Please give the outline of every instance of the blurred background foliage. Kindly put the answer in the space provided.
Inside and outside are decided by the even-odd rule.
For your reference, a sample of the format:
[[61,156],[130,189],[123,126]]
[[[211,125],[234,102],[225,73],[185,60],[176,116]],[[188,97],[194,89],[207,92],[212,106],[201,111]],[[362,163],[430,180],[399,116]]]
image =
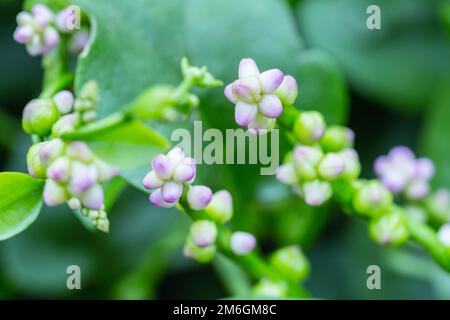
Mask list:
[[[262,69],[277,67],[297,77],[300,89],[298,108],[321,110],[329,123],[347,124],[357,133],[356,148],[361,154],[364,177],[373,177],[371,165],[376,156],[399,144],[410,145],[418,154],[430,156],[437,164],[436,186],[450,186],[450,125],[450,2],[423,0],[227,0],[133,0],[75,0],[95,21],[95,37],[89,52],[79,59],[76,71],[76,90],[84,82],[93,78],[99,80],[102,94],[100,115],[107,115],[129,103],[143,89],[155,83],[175,84],[180,80],[179,59],[186,54],[193,64],[207,65],[212,73],[227,83],[235,78],[240,57],[252,56]],[[121,194],[110,212],[111,232],[107,235],[90,232],[65,208],[44,209],[35,223],[23,233],[0,244],[0,298],[219,298],[248,294],[248,279],[237,267],[219,255],[212,265],[199,265],[182,257],[182,247],[188,226],[187,217],[174,210],[160,210],[149,205],[146,196],[129,186]],[[228,188],[235,198],[235,228],[255,232],[266,253],[281,245],[300,243],[311,261],[312,274],[306,285],[314,297],[352,299],[405,298],[450,298],[450,276],[439,269],[429,257],[412,245],[396,250],[381,248],[368,239],[366,223],[344,216],[332,203],[320,209],[309,209],[272,177],[260,177],[257,165],[203,165],[199,170],[201,181],[217,189]],[[19,0],[0,0],[0,145],[0,165],[2,171],[26,171],[25,154],[31,142],[21,131],[20,118],[24,105],[40,93],[42,74],[39,58],[29,58],[24,48],[12,41],[16,15],[23,7]],[[201,112],[191,120],[202,117],[204,127],[234,128],[233,107],[224,99],[221,89],[201,93]],[[80,265],[82,272],[82,291],[66,290],[66,267],[73,264]],[[382,290],[369,291],[366,286],[366,268],[373,263],[382,268]],[[382,30],[366,29],[367,8],[371,3],[381,6]],[[126,179],[135,181],[140,179],[140,169],[125,175]],[[169,136],[171,126],[150,124]],[[283,137],[281,153],[285,153],[290,147]],[[179,124],[191,128],[190,123]],[[48,3],[65,2],[44,0]]]

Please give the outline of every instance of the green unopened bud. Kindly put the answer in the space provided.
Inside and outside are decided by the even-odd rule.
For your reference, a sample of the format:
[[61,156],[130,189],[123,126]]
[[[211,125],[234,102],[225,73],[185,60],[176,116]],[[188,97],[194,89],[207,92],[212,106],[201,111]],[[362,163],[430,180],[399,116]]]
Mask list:
[[357,191],[353,200],[353,205],[356,211],[361,214],[370,216],[374,217],[378,216],[387,210],[391,206],[393,201],[393,197],[391,193],[382,185],[377,181],[371,181],[362,185],[358,191]]
[[253,295],[257,297],[279,298],[286,297],[288,291],[288,287],[286,283],[281,281],[276,281],[269,278],[262,278],[254,287],[252,291]]
[[301,180],[306,181],[314,180],[317,177],[316,166],[319,162],[323,156],[322,152],[319,148],[304,146],[297,146],[294,150],[292,158],[296,174]]
[[326,154],[320,162],[318,166],[317,170],[321,178],[329,181],[333,180],[337,178],[344,172],[345,168],[345,164],[342,158],[338,154],[330,152],[331,153]]
[[79,112],[83,112],[95,109],[98,103],[99,99],[99,89],[97,81],[89,81],[84,84],[75,102],[74,109]]
[[23,114],[22,125],[25,132],[29,134],[36,134],[40,136],[47,136],[51,131],[52,127],[59,117],[59,113],[58,109],[52,99],[35,99],[28,103],[24,110]]
[[190,230],[190,238],[194,245],[198,247],[203,248],[211,245],[215,242],[217,235],[217,228],[214,222],[206,220],[199,220],[192,223]]
[[183,252],[184,256],[191,258],[195,260],[200,263],[207,263],[211,261],[214,257],[216,250],[216,246],[212,245],[202,248],[196,246],[189,237],[188,238],[185,244]]
[[47,170],[40,157],[40,150],[43,144],[44,143],[40,143],[38,144],[32,145],[28,151],[27,156],[27,165],[29,174],[36,178],[46,178],[46,170]]
[[310,267],[307,259],[302,252],[299,246],[293,245],[295,246],[291,246],[277,250],[271,257],[270,261],[273,266],[281,273],[286,277],[291,279],[295,281],[300,281],[306,278],[309,274]]
[[96,225],[97,229],[105,233],[109,233],[110,223],[108,219],[102,219],[98,220]]
[[182,72],[185,78],[191,78],[193,85],[200,87],[217,87],[223,85],[222,81],[218,80],[214,76],[210,74],[205,66],[201,67],[191,66],[188,60],[185,56],[181,61],[181,66]]
[[440,224],[445,223],[450,220],[450,190],[441,188],[426,198],[426,206],[431,219],[435,221],[436,223]]
[[371,221],[369,225],[369,233],[372,239],[377,242],[383,245],[390,245],[397,246],[402,244],[409,238],[409,233],[407,227],[403,218],[399,213],[392,212],[382,216]]
[[59,137],[63,135],[64,134],[72,132],[80,125],[80,119],[79,114],[75,113],[71,113],[62,117],[53,125],[52,132],[53,137]]
[[208,205],[204,210],[211,218],[217,221],[224,223],[230,220],[233,214],[233,202],[231,194],[227,190],[222,190],[213,194],[211,202]]
[[350,129],[342,126],[334,125],[326,129],[325,133],[320,142],[321,147],[327,152],[336,152],[353,146],[354,136],[354,132]]
[[307,112],[301,112],[297,118],[294,124],[293,131],[295,136],[301,143],[309,145],[319,141],[322,137],[324,133],[325,129],[325,122],[323,117],[321,113],[314,111]]
[[353,149],[346,149],[340,152],[339,153],[339,157],[340,156],[344,163],[344,170],[341,175],[341,177],[345,179],[352,180],[358,178],[361,172],[361,166],[357,152]]

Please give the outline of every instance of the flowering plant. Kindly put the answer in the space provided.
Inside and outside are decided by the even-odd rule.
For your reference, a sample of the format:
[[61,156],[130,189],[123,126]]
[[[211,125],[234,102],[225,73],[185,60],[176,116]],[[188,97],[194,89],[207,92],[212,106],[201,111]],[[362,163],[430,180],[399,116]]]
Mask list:
[[[221,6],[236,14],[237,7],[213,1],[205,5],[194,1],[186,17],[187,28],[171,25],[165,36],[138,28],[149,22],[149,29],[164,30],[158,16],[144,10],[136,3],[127,5],[118,0],[43,1],[28,0],[18,16],[13,38],[32,56],[41,56],[44,78],[42,92],[23,107],[21,124],[30,141],[26,155],[27,173],[0,172],[0,240],[10,239],[28,228],[37,218],[43,207],[57,207],[65,204],[88,229],[105,233],[113,239],[120,222],[110,215],[130,185],[139,191],[139,199],[146,199],[143,211],[162,220],[173,214],[170,229],[153,242],[149,255],[130,276],[123,279],[114,290],[119,297],[143,297],[129,288],[142,287],[154,262],[162,262],[154,272],[157,276],[171,261],[169,252],[176,252],[201,264],[213,264],[237,296],[307,298],[312,296],[305,282],[316,265],[308,259],[309,242],[315,239],[330,211],[340,211],[353,220],[366,220],[368,237],[381,246],[403,247],[428,254],[445,273],[450,272],[450,190],[434,182],[440,166],[425,155],[418,157],[408,146],[390,144],[371,162],[358,151],[359,127],[344,126],[348,92],[339,68],[325,51],[311,50],[297,58],[301,46],[289,23],[283,23],[274,31],[266,26],[279,15],[285,17],[287,5],[266,0],[268,21],[261,22],[252,10],[240,36],[244,46],[223,61],[219,55],[232,43],[219,41],[207,48],[203,45],[206,27],[190,20],[204,17],[210,6]],[[241,170],[219,162],[211,167],[193,152],[173,143],[175,128],[188,128],[199,118],[214,130],[209,139],[229,129],[244,130],[248,139],[260,142],[258,148],[248,152],[261,155],[267,136],[282,138],[281,148],[271,140],[270,150],[283,158],[274,175],[262,178],[252,167]],[[254,22],[275,44],[261,51],[250,38]],[[167,10],[170,20],[178,16],[163,1],[143,0],[158,12]],[[246,149],[246,145],[236,144],[232,148],[214,147],[214,154],[234,157],[234,149]],[[130,19],[125,27],[110,22],[117,18]],[[126,211],[132,215],[133,202],[129,200]],[[125,225],[132,224],[131,217],[121,222]],[[245,1],[243,7],[251,7],[250,1]],[[191,64],[190,60],[209,67]],[[126,12],[137,15],[123,17]],[[196,32],[186,34],[190,27]]]

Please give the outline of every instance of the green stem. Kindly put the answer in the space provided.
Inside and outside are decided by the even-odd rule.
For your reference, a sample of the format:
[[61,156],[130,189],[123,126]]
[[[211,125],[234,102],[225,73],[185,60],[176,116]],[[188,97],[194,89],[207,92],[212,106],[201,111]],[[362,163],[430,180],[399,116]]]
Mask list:
[[[235,255],[229,245],[232,232],[229,228],[221,224],[216,224],[218,229],[218,237],[217,246],[219,251],[242,268],[255,280],[267,277],[275,280],[279,280],[287,283],[289,296],[295,298],[309,298],[309,293],[298,283],[285,278],[262,258],[258,253],[252,252],[242,256]],[[195,221],[203,219],[209,219],[204,212],[193,211],[187,203],[185,193],[179,201],[180,209],[187,213],[192,220]]]
[[74,76],[73,73],[67,73],[62,75],[54,81],[48,84],[44,89],[40,95],[39,98],[50,98],[55,95],[58,91],[65,89],[72,85],[74,80]]

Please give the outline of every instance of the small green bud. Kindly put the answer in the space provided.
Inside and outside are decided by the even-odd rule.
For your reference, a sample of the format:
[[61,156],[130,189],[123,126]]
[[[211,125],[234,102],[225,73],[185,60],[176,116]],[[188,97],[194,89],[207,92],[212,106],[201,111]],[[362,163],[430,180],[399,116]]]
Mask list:
[[392,194],[378,181],[374,180],[363,184],[360,188],[356,193],[353,199],[353,205],[356,211],[361,214],[369,216],[374,217],[378,216],[384,212],[389,209],[392,204],[393,200]]
[[27,165],[29,174],[36,178],[46,178],[46,170],[47,170],[45,166],[42,162],[40,158],[40,150],[42,146],[45,143],[38,143],[40,144],[35,144],[30,147],[27,154]]
[[98,82],[93,80],[86,82],[83,86],[80,92],[79,97],[82,99],[88,99],[94,101],[98,101],[99,93],[99,89]]
[[377,242],[383,245],[389,245],[398,246],[404,243],[409,237],[409,233],[407,227],[403,218],[399,213],[392,212],[382,216],[371,221],[369,225],[369,233],[372,239]]
[[342,178],[349,180],[353,180],[358,178],[361,172],[361,166],[357,152],[353,149],[346,149],[340,152],[339,151],[339,155],[344,162],[344,170],[342,174],[341,175]]
[[292,158],[295,170],[298,177],[303,181],[308,181],[316,179],[317,175],[316,166],[319,162],[323,156],[322,151],[318,148],[306,146],[297,146],[294,150]]
[[211,218],[222,223],[224,223],[230,220],[233,214],[233,202],[231,194],[225,190],[221,190],[213,194],[211,202],[208,205],[204,210]]
[[59,118],[59,113],[58,109],[53,100],[49,99],[36,99],[29,102],[25,108],[23,113],[22,124],[24,131],[29,134],[36,134],[40,136],[46,136],[50,133],[52,128],[54,124]]
[[188,236],[188,238],[185,244],[183,252],[184,256],[191,258],[195,260],[200,263],[207,263],[211,261],[214,257],[216,250],[216,246],[212,245],[202,248],[196,246]]
[[167,109],[173,109],[175,102],[173,97],[175,88],[171,86],[167,85],[155,85],[145,91],[137,97],[135,101],[131,105],[131,113],[138,118],[143,119],[158,119],[160,118],[165,119],[165,113]]
[[297,118],[294,124],[293,130],[294,134],[299,141],[304,144],[309,145],[319,141],[322,137],[324,133],[325,129],[325,122],[323,117],[321,113],[314,111],[310,111],[308,112],[301,112]]
[[450,220],[450,190],[442,188],[427,197],[425,202],[431,219],[435,221],[436,223],[440,224],[445,223]]
[[299,246],[295,245],[291,246],[277,250],[271,257],[270,261],[273,266],[281,273],[285,276],[295,281],[300,281],[306,278],[309,274],[310,267],[307,259],[302,252]]
[[340,156],[341,155],[331,152],[325,155],[320,162],[318,166],[317,170],[321,178],[328,181],[334,180],[340,176],[341,176],[345,169],[345,164],[343,160]]
[[214,78],[214,76],[210,74],[205,66],[201,67],[191,66],[188,60],[185,56],[181,61],[181,66],[182,72],[185,78],[191,78],[194,85],[200,87],[217,87],[223,85],[223,82],[219,80]]
[[96,224],[97,229],[105,233],[109,233],[110,223],[108,219],[100,219],[99,221],[98,219],[97,226]]
[[286,297],[287,295],[288,288],[287,284],[281,281],[276,281],[269,278],[262,278],[253,288],[252,292],[254,296],[259,297],[279,298]]
[[325,152],[336,152],[353,146],[354,136],[354,132],[350,129],[342,126],[334,125],[326,129],[325,133],[320,142],[321,147],[323,148]]

